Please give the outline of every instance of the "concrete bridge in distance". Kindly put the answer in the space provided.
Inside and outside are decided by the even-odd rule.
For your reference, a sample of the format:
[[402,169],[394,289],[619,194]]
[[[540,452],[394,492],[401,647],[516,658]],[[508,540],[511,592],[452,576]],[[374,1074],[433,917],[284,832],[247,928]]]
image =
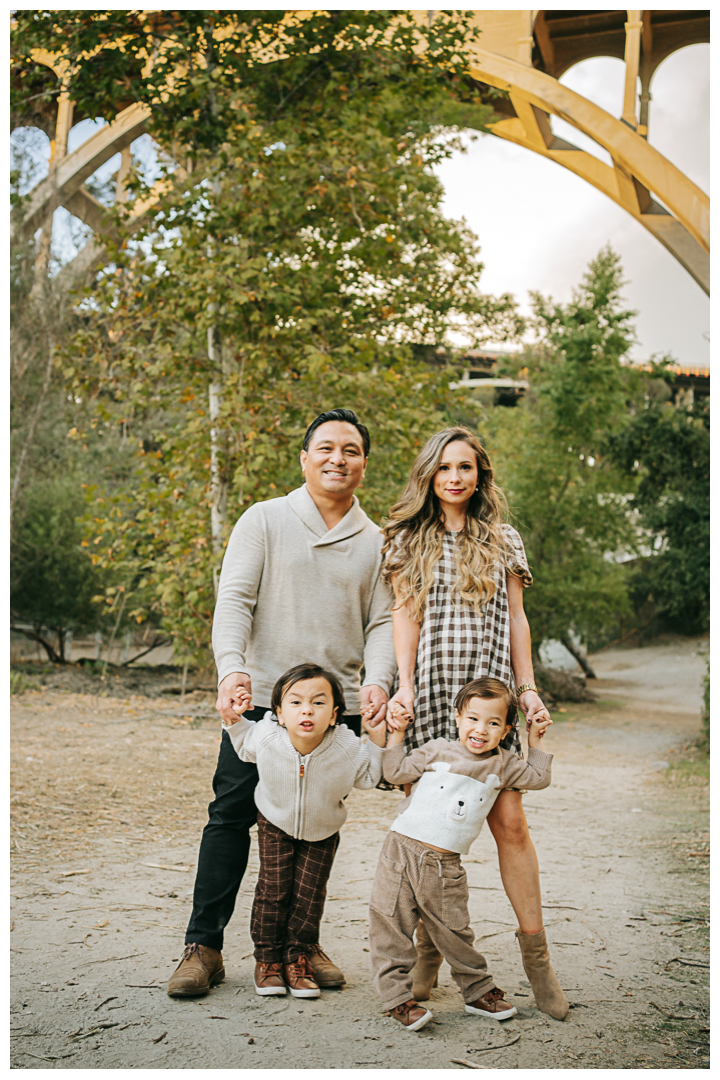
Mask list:
[[[657,68],[669,55],[688,45],[709,41],[709,10],[613,10],[475,10],[474,23],[482,31],[478,45],[473,48],[469,74],[481,90],[502,90],[504,95],[490,97],[497,119],[489,126],[493,134],[555,161],[604,193],[656,237],[709,295],[709,197],[651,144],[650,87]],[[117,178],[117,199],[125,199],[123,182],[130,165],[131,143],[145,131],[150,109],[136,104],[124,109],[74,151],[67,153],[68,134],[73,122],[73,102],[66,93],[58,95],[49,175],[35,187],[26,200],[23,226],[30,231],[41,227],[48,245],[54,209],[60,204],[92,228],[96,234],[63,273],[69,276],[89,270],[102,256],[102,236],[108,220],[108,210],[84,187],[85,181],[120,150],[123,159]],[[557,81],[570,68],[583,60],[601,56],[617,57],[625,63],[624,93],[616,117]],[[563,119],[610,154],[611,165],[553,134],[552,117]],[[37,51],[32,58],[62,77],[64,58]],[[153,201],[133,207],[133,218],[138,223]],[[433,18],[433,11],[412,12],[419,24]]]

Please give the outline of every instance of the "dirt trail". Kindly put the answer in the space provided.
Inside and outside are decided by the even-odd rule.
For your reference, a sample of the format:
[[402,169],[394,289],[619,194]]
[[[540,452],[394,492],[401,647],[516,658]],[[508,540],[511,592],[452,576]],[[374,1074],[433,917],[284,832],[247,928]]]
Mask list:
[[315,1001],[256,997],[248,922],[257,865],[256,847],[225,943],[227,980],[202,1000],[169,1000],[164,986],[181,948],[219,733],[209,694],[197,693],[172,703],[149,697],[117,699],[51,691],[29,691],[13,698],[12,1066],[20,1069],[249,1068],[461,1069],[452,1059],[490,1068],[708,1068],[708,1026],[707,784],[668,767],[699,734],[700,685],[704,666],[697,640],[679,640],[641,649],[609,651],[596,656],[598,702],[557,711],[547,747],[556,755],[552,788],[525,796],[526,810],[541,862],[546,921],[556,969],[574,1007],[563,1024],[539,1014],[521,966],[511,909],[500,884],[493,841],[486,829],[466,860],[473,925],[494,977],[518,1006],[518,1016],[502,1024],[467,1015],[445,965],[431,1005],[436,1022],[412,1034],[381,1013],[371,987],[365,910],[376,859],[399,798],[394,792],[354,792],[330,886],[322,944],[348,975],[348,985]]

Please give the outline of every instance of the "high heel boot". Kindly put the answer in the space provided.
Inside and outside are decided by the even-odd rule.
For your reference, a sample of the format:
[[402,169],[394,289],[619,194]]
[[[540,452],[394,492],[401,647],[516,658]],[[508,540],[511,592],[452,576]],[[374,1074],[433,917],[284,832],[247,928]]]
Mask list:
[[538,1009],[558,1020],[564,1020],[569,1010],[569,1002],[555,974],[550,962],[545,929],[533,935],[524,934],[517,930],[516,934],[521,950],[524,969],[531,985]]
[[438,972],[443,960],[443,956],[434,944],[422,920],[417,923],[416,936],[416,946],[418,954],[418,960],[412,972],[413,978],[413,998],[417,1001],[430,1000],[432,988],[438,986]]

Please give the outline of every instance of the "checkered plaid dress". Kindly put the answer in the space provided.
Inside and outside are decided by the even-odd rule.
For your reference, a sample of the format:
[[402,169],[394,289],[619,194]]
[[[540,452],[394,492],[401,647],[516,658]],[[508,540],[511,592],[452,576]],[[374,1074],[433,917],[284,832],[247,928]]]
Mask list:
[[[514,686],[510,655],[509,612],[506,582],[506,571],[518,575],[527,588],[532,581],[523,544],[518,532],[509,525],[502,525],[508,549],[503,566],[495,569],[496,592],[480,613],[468,604],[453,604],[450,595],[455,573],[455,534],[447,530],[443,541],[443,553],[434,570],[435,581],[429,593],[420,635],[415,674],[415,723],[407,730],[405,744],[408,751],[432,739],[442,737],[452,740],[457,738],[453,701],[460,689],[470,680],[484,676],[494,676]],[[503,744],[521,754],[518,724]]]

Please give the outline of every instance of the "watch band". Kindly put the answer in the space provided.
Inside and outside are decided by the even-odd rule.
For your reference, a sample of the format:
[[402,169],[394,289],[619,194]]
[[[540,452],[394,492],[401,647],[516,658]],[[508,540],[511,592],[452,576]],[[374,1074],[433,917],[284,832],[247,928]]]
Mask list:
[[522,684],[522,685],[516,688],[516,694],[519,698],[524,692],[531,690],[536,692],[538,692],[538,687],[532,682]]

